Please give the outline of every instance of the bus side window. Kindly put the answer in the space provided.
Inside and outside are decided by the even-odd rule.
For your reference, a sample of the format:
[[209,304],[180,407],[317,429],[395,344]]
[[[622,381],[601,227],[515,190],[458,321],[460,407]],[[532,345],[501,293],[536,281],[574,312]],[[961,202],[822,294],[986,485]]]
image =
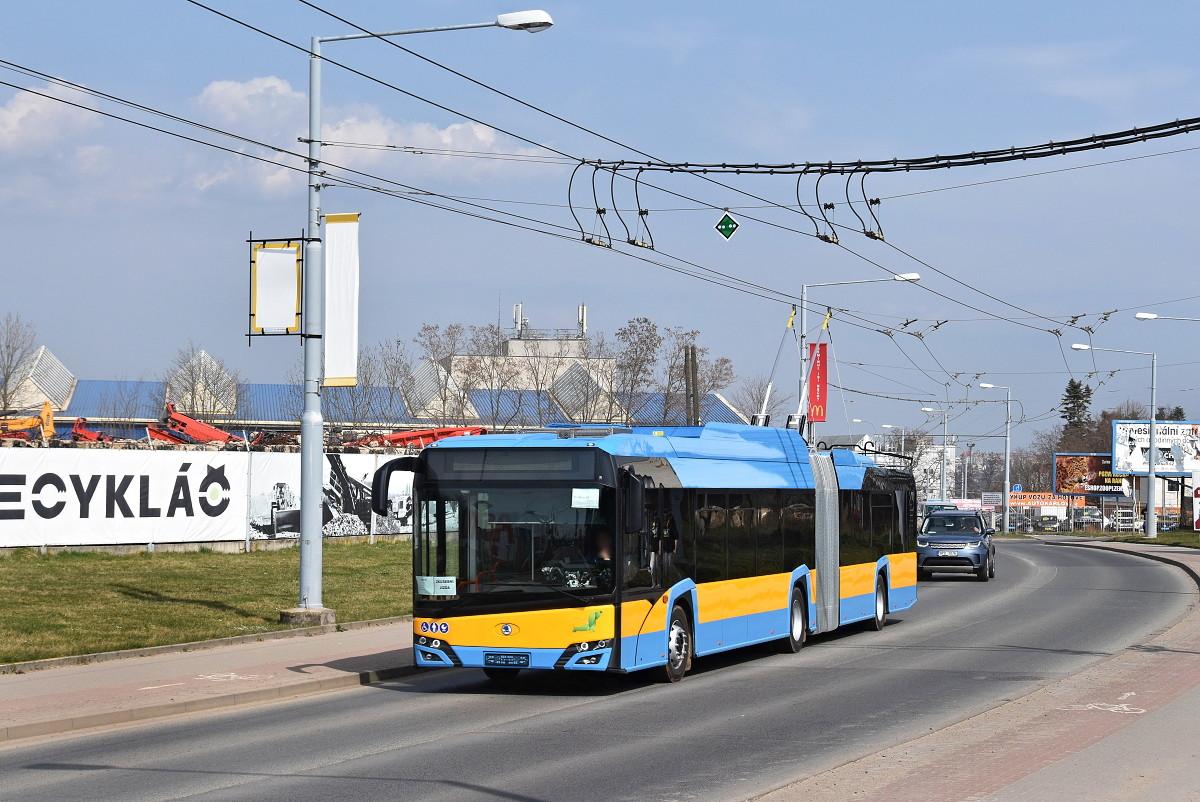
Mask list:
[[696,546],[695,557],[697,582],[721,581],[727,578],[726,550],[727,520],[726,495],[717,493],[698,493],[699,506],[695,513],[696,537]]
[[756,508],[751,494],[743,493],[730,493],[728,497],[728,579],[756,576],[755,559],[755,530]]
[[775,574],[792,570],[785,567],[783,545],[781,513],[782,492],[777,490],[768,490],[754,493],[755,515],[754,532],[756,544],[756,570],[759,575]]
[[789,571],[806,564],[810,569],[815,568],[815,491],[785,491],[782,495],[782,519],[784,558],[785,569]]

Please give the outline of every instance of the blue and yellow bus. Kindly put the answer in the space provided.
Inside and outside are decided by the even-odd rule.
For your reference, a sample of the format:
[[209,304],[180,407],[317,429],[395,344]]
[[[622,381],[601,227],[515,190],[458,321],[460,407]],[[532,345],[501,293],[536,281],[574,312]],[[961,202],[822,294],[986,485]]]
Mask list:
[[695,658],[769,640],[794,653],[810,635],[861,620],[881,629],[889,612],[907,609],[916,602],[916,498],[911,473],[879,466],[866,455],[846,450],[814,453],[795,430],[712,423],[697,428],[583,428],[443,440],[419,454],[390,461],[374,477],[373,504],[386,513],[390,475],[400,469],[414,472],[414,653],[418,667],[480,667],[495,681],[505,681],[524,668],[624,672],[659,668],[671,682],[683,678]]

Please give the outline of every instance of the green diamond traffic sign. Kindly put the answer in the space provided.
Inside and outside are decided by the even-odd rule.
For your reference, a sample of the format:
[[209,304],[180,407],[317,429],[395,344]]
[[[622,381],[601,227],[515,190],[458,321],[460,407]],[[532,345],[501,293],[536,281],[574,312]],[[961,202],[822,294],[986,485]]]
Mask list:
[[727,211],[717,223],[714,227],[727,241],[731,238],[739,227],[739,224]]

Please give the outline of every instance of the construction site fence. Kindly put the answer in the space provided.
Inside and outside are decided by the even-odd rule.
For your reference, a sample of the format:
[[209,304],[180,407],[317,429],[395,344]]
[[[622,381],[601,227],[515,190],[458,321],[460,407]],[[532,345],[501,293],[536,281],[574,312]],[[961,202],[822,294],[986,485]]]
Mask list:
[[[0,547],[149,546],[157,544],[238,543],[248,551],[268,541],[296,539],[299,535],[300,505],[300,454],[294,450],[127,449],[113,448],[12,448],[0,453]],[[385,517],[373,513],[370,506],[371,477],[382,464],[403,452],[361,449],[364,453],[325,453],[322,508],[323,534],[327,537],[368,537],[411,534],[412,520],[411,474],[395,473],[389,492],[389,512]]]

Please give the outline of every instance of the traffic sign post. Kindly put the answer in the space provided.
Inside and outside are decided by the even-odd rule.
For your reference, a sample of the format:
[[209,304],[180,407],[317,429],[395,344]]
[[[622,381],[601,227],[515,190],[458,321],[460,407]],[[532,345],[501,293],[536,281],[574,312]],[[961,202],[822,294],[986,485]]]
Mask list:
[[1015,493],[1019,493],[1023,492],[1023,486],[1020,484],[1013,484],[1012,487],[1011,492]]
[[741,225],[726,211],[714,227],[717,232],[727,241],[732,237]]

